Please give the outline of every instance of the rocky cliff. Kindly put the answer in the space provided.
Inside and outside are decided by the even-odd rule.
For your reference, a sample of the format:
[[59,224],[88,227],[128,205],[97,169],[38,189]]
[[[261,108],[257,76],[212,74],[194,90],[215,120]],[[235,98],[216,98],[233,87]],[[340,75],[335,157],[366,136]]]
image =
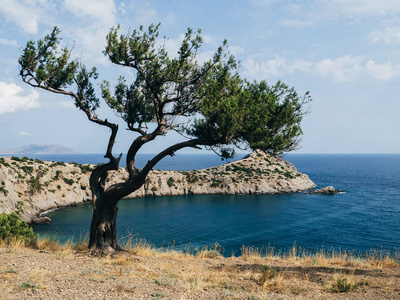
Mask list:
[[[170,195],[199,194],[249,194],[256,193],[260,194],[291,193],[308,190],[316,186],[306,175],[301,173],[291,164],[279,157],[269,155],[259,151],[255,151],[243,159],[238,161],[215,167],[201,170],[183,172],[175,171],[151,171],[144,185],[138,190],[131,194],[128,198]],[[81,204],[90,201],[90,192],[89,183],[90,169],[95,166],[55,162],[49,162],[25,158],[20,159],[16,158],[0,158],[0,212],[17,212],[23,220],[31,223],[39,213],[52,209]],[[107,181],[107,185],[122,181],[128,177],[126,169],[122,168],[118,171],[110,172]]]

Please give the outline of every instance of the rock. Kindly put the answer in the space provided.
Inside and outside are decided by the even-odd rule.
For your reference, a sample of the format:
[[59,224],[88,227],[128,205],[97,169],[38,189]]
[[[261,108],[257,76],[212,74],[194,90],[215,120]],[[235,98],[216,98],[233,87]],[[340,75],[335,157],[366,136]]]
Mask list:
[[52,223],[52,220],[48,217],[47,216],[39,217],[36,216],[31,219],[31,223],[32,225],[36,225],[47,224]]
[[[192,194],[264,194],[295,193],[312,189],[315,185],[306,174],[301,173],[291,164],[280,157],[267,154],[257,149],[243,159],[207,169],[181,172],[177,171],[155,170],[150,172],[143,186],[131,194],[127,198],[163,196],[174,196]],[[10,213],[14,211],[19,213],[21,219],[29,223],[41,224],[51,222],[48,217],[39,217],[40,213],[57,208],[74,206],[86,203],[90,200],[90,193],[89,182],[90,174],[87,170],[96,166],[81,165],[66,163],[58,163],[28,159],[15,159],[7,157],[0,158],[0,212]],[[129,175],[124,167],[116,171],[110,171],[106,184],[106,188],[113,184],[125,181]],[[32,182],[31,178],[39,178]]]
[[337,190],[332,186],[327,186],[329,187],[319,188],[321,189],[316,189],[309,191],[309,194],[320,194],[331,195],[339,193],[343,193],[345,191],[341,190]]

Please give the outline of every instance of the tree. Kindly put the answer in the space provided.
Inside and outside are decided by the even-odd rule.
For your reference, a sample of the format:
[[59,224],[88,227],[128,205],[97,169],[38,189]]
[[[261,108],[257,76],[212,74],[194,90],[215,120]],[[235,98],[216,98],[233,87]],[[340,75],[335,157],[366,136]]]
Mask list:
[[[29,40],[19,60],[21,80],[33,87],[72,97],[76,106],[86,114],[88,120],[111,129],[105,156],[110,162],[97,166],[92,172],[90,178],[93,206],[93,214],[90,231],[89,247],[110,251],[119,250],[116,235],[117,202],[141,187],[152,168],[163,158],[183,148],[204,146],[213,150],[225,158],[233,157],[235,146],[257,148],[274,153],[293,150],[301,133],[299,125],[303,115],[302,106],[310,100],[308,94],[300,99],[294,90],[279,82],[270,88],[265,82],[250,83],[240,78],[237,61],[227,53],[227,44],[225,40],[210,60],[201,65],[195,60],[202,43],[201,32],[188,29],[176,56],[171,59],[163,46],[157,48],[156,43],[160,27],[152,25],[146,31],[142,27],[128,35],[121,35],[119,26],[111,29],[106,38],[107,44],[104,53],[113,64],[133,70],[134,75],[130,82],[121,75],[112,92],[110,82],[104,81],[100,84],[101,96],[110,109],[125,122],[127,129],[137,134],[127,152],[126,161],[129,179],[106,188],[105,183],[109,171],[118,169],[121,156],[115,157],[112,153],[119,125],[100,118],[95,112],[101,103],[91,82],[99,77],[96,68],[89,69],[76,60],[70,60],[71,50],[60,47],[59,29],[55,27],[51,34],[36,42]],[[141,169],[136,168],[135,158],[141,147],[171,131],[175,131],[186,137],[185,141],[171,145],[156,155]]]

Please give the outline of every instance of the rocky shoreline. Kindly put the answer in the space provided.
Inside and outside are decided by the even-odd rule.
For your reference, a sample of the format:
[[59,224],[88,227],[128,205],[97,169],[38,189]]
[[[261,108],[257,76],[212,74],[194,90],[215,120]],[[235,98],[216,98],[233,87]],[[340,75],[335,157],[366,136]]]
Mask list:
[[[261,151],[255,151],[241,160],[206,169],[184,172],[155,170],[150,173],[144,185],[126,198],[195,194],[263,194],[294,193],[313,189],[315,185],[306,174],[301,173],[290,163],[277,156],[272,156]],[[38,216],[43,212],[64,207],[79,205],[90,201],[90,192],[89,183],[90,169],[94,166],[75,164],[43,161],[24,158],[22,159],[5,157],[0,159],[0,212],[10,213],[14,211],[24,220],[30,223],[47,221]],[[119,182],[127,178],[127,172],[124,167],[116,171],[110,172],[107,183],[109,185]]]

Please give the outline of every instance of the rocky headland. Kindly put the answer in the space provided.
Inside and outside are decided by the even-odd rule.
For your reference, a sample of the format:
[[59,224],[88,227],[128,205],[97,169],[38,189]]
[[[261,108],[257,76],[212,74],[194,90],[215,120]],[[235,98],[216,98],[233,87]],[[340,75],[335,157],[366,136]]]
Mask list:
[[[126,198],[130,198],[173,195],[200,194],[262,194],[293,193],[308,190],[316,186],[307,176],[301,173],[290,163],[277,156],[273,156],[260,151],[255,151],[243,159],[207,169],[190,171],[171,171],[155,170],[150,173],[144,185]],[[41,161],[27,158],[5,157],[0,159],[0,212],[10,213],[15,211],[21,218],[29,223],[40,222],[39,214],[53,209],[77,205],[90,201],[90,193],[89,182],[90,170],[95,166],[69,163]],[[107,180],[107,186],[125,180],[128,176],[125,167],[110,173]]]

